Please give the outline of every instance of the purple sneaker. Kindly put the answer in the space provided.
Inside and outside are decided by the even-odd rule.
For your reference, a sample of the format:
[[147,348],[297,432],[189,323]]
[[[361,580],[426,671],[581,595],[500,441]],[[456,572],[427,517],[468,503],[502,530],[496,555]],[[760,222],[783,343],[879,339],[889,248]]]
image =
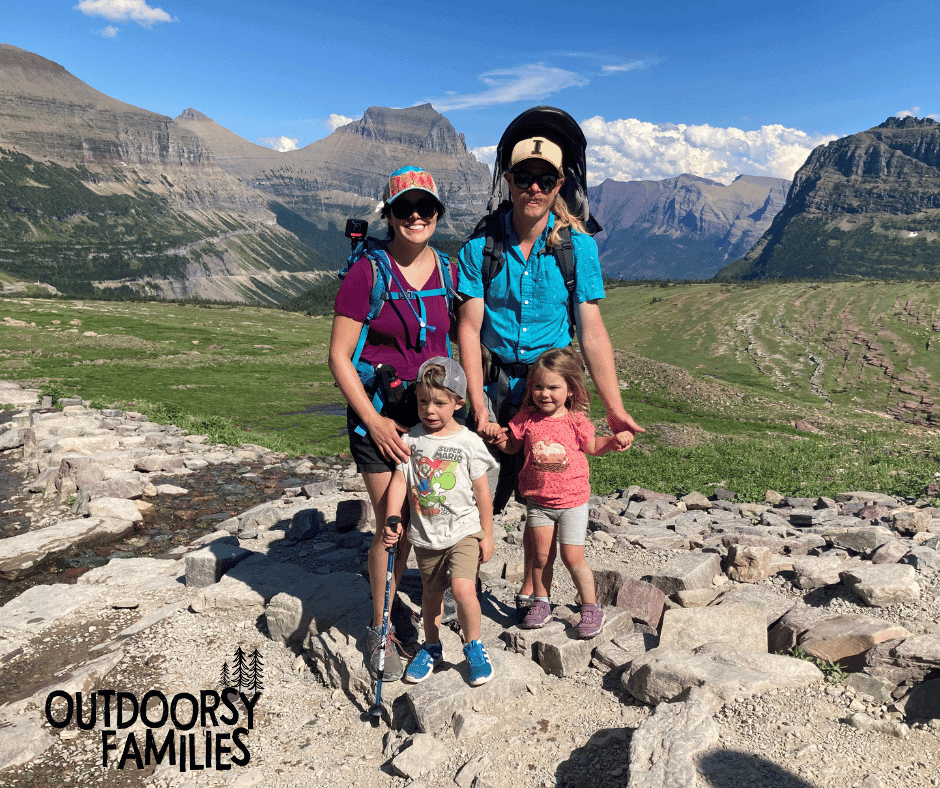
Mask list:
[[552,612],[550,604],[536,598],[532,603],[527,614],[521,624],[521,628],[534,629],[541,628],[547,625],[552,619]]
[[596,605],[592,604],[586,604],[581,606],[581,617],[578,626],[578,633],[580,638],[585,639],[589,639],[595,637],[602,631],[604,623],[604,615],[603,610]]

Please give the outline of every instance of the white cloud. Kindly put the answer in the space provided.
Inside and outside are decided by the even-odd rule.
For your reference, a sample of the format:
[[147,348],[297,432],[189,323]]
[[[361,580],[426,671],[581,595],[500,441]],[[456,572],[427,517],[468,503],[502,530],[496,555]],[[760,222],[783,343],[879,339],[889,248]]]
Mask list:
[[280,152],[286,152],[298,149],[298,139],[291,138],[284,136],[273,138],[259,138],[259,142]]
[[109,25],[100,31],[100,36],[107,38],[112,38],[116,37],[119,32],[119,28],[113,25]]
[[940,121],[940,114],[936,113],[932,114],[927,114],[921,115],[920,108],[919,106],[915,106],[910,109],[897,112],[895,117],[899,118],[914,117],[914,118],[923,117],[930,118],[934,120]]
[[479,162],[487,164],[492,168],[494,167],[497,148],[497,145],[492,145],[490,146],[484,146],[470,149],[470,152]]
[[333,131],[342,126],[355,122],[356,119],[343,116],[335,113],[331,113],[328,120],[326,121],[326,125]]
[[603,75],[611,75],[617,73],[628,72],[642,69],[646,65],[644,61],[640,60],[629,63],[613,65],[606,65],[602,66],[601,71]]
[[143,0],[81,0],[74,8],[89,16],[99,16],[114,22],[136,22],[142,26],[148,28],[157,23],[176,21],[168,13],[159,8],[152,8]]
[[430,103],[439,111],[448,111],[484,107],[520,101],[533,101],[543,99],[566,88],[587,85],[589,80],[574,72],[541,64],[526,64],[516,68],[496,70],[481,74],[479,78],[488,88],[480,92],[461,95],[449,94],[437,99],[430,99]]
[[791,179],[813,148],[837,138],[833,136],[809,135],[802,131],[778,125],[763,126],[757,131],[744,131],[733,127],[720,128],[707,125],[655,124],[632,119],[606,121],[599,115],[580,123],[588,142],[588,171],[590,184],[595,185],[608,178],[620,181],[665,179],[687,173],[729,184],[739,174],[760,175]]

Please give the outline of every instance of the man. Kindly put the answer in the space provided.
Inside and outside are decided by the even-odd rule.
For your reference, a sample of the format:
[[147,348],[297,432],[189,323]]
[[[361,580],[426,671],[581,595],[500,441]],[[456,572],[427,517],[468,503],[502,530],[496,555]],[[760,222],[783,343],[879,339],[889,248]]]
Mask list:
[[[458,344],[468,383],[467,392],[472,420],[467,424],[481,433],[492,417],[504,427],[517,410],[525,388],[527,367],[545,350],[569,345],[572,338],[565,281],[551,248],[560,242],[556,235],[561,227],[570,225],[575,267],[574,319],[581,352],[604,407],[609,425],[615,433],[644,431],[624,408],[616,375],[612,345],[600,314],[598,299],[605,297],[596,244],[559,195],[565,179],[562,147],[547,136],[531,136],[513,145],[506,178],[512,209],[500,216],[504,265],[484,294],[482,270],[485,237],[471,237],[459,254],[459,292],[463,301],[459,311]],[[528,529],[524,538],[525,578],[516,603],[522,615],[532,592],[532,552]],[[511,472],[502,473],[494,507],[499,512],[509,496],[500,491]],[[482,344],[490,357],[485,374]]]

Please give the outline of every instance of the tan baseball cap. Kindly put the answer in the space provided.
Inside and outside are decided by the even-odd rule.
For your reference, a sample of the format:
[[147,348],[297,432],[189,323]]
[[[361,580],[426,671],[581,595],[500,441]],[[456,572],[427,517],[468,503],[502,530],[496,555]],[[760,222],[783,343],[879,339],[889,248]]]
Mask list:
[[510,169],[519,163],[531,159],[539,159],[550,163],[557,171],[559,176],[563,176],[562,162],[563,158],[561,147],[545,137],[532,137],[519,142],[513,147],[510,159]]

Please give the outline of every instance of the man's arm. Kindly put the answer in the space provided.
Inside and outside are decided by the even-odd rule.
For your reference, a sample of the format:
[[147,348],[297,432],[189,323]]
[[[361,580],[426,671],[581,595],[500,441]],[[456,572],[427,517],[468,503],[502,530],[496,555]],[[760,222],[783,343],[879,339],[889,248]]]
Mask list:
[[576,319],[579,343],[586,365],[606,411],[608,424],[615,433],[627,430],[634,434],[645,431],[624,408],[617,378],[612,346],[596,300],[588,300],[577,305]]
[[458,345],[460,353],[460,360],[467,379],[467,397],[475,422],[472,428],[478,433],[482,432],[489,420],[488,411],[484,389],[482,352],[480,346],[480,336],[484,314],[484,298],[470,298],[460,306],[458,316]]

